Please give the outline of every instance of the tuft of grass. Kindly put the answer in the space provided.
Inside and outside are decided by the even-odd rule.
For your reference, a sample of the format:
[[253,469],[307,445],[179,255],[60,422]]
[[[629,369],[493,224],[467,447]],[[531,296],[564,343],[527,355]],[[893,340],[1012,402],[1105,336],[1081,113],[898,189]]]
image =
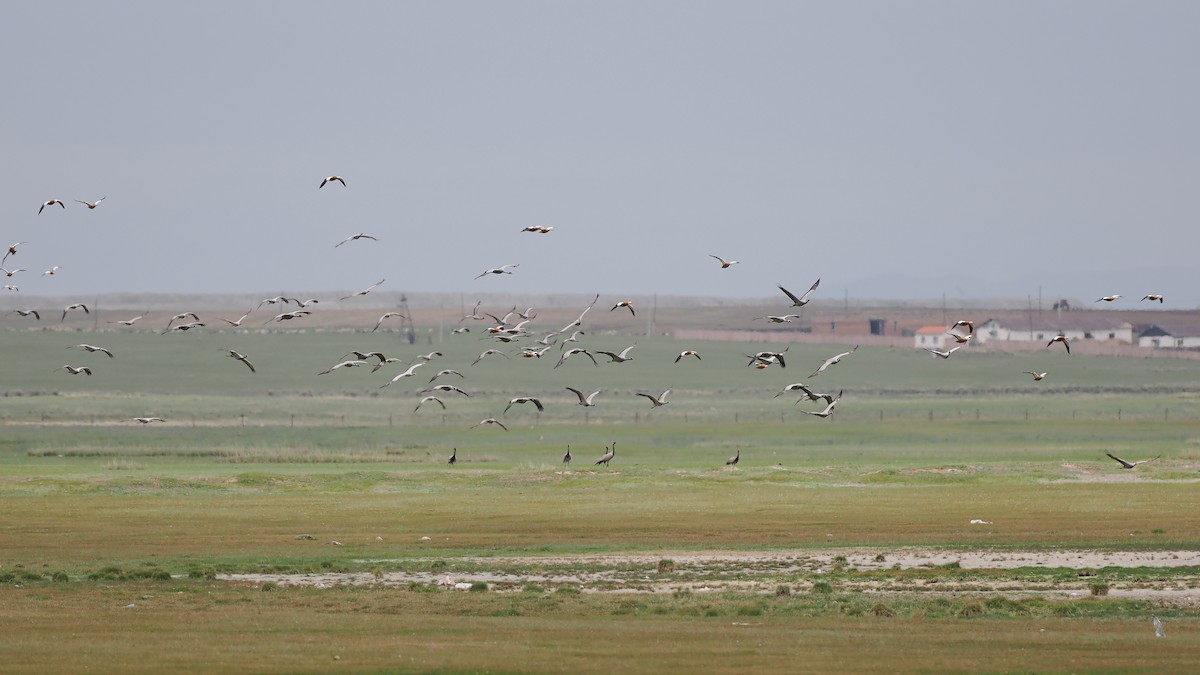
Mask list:
[[870,613],[875,616],[882,617],[894,617],[896,614],[895,610],[882,603],[878,603],[870,609]]
[[489,589],[489,585],[485,582],[475,582],[471,584],[469,591],[472,592],[487,592]]
[[822,580],[816,582],[812,585],[811,592],[815,594],[821,594],[825,595],[832,594],[834,590],[832,584],[827,581]]
[[777,597],[790,596],[792,592],[792,587],[787,584],[779,584],[775,590],[775,594]]
[[970,618],[985,615],[987,610],[983,603],[976,601],[972,601],[965,604],[960,608],[956,615],[961,618]]
[[1088,587],[1092,596],[1107,596],[1110,589],[1110,583],[1099,581],[1089,583]]
[[675,572],[675,562],[670,559],[660,559],[657,564],[657,573],[662,574],[670,574]]

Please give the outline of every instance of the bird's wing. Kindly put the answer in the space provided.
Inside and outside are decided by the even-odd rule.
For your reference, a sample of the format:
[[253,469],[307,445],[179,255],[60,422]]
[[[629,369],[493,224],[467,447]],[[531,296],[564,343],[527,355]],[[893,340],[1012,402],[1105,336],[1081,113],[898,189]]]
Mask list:
[[799,302],[802,304],[807,303],[818,286],[820,282],[820,278],[818,278],[810,288],[805,293],[800,299]]
[[569,391],[575,394],[578,398],[580,403],[582,404],[585,402],[585,398],[583,394],[580,390],[570,387],[564,387]]
[[800,299],[781,285],[777,285],[780,290],[790,299],[791,299],[794,305],[800,304]]

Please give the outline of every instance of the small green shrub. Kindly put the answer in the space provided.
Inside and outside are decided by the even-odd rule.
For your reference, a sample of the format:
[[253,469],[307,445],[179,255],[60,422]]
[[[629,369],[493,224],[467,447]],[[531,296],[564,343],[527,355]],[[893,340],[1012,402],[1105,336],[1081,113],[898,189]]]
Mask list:
[[781,584],[776,587],[775,592],[776,597],[790,596],[792,592],[791,586],[787,584]]
[[833,587],[831,583],[822,580],[814,583],[811,589],[811,593],[828,595],[833,593]]
[[469,592],[487,592],[489,589],[489,585],[485,582],[475,582],[470,585]]
[[1107,582],[1097,581],[1089,584],[1088,586],[1092,596],[1107,596],[1111,587]]
[[896,613],[893,609],[881,603],[879,603],[872,607],[870,611],[874,616],[883,617],[894,617]]
[[969,618],[984,615],[987,611],[984,605],[978,602],[968,602],[958,611],[957,615],[961,618]]
[[663,559],[657,562],[657,572],[660,574],[667,574],[674,573],[675,569],[675,561],[668,559]]

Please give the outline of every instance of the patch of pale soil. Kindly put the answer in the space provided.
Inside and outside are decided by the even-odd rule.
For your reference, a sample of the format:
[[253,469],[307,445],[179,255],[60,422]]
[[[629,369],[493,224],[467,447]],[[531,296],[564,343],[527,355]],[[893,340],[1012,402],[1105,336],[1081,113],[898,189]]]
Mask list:
[[[716,551],[557,556],[479,557],[445,559],[357,560],[360,564],[445,562],[472,568],[468,571],[362,573],[270,574],[224,574],[217,578],[234,582],[279,584],[322,588],[349,585],[405,586],[412,583],[435,584],[449,588],[469,588],[472,583],[485,583],[494,590],[521,590],[527,583],[548,586],[574,585],[585,592],[666,593],[684,589],[699,593],[731,590],[772,593],[778,583],[792,575],[820,575],[840,564],[847,569],[867,570],[932,568],[954,564],[961,570],[999,570],[1036,567],[1100,571],[1104,568],[1163,568],[1200,566],[1200,551],[1098,551],[1076,550],[1042,551],[964,551],[933,549],[844,549],[819,551]],[[838,579],[838,587],[870,593],[987,593],[1017,597],[1033,595],[1066,598],[1090,597],[1090,574],[1073,581],[1006,581],[991,583],[934,576],[889,583],[876,580]],[[1108,597],[1150,599],[1187,606],[1200,605],[1200,579],[1173,579],[1171,583],[1145,582],[1110,584]],[[661,561],[671,560],[669,572],[659,572]],[[809,580],[793,584],[801,591],[813,583]]]

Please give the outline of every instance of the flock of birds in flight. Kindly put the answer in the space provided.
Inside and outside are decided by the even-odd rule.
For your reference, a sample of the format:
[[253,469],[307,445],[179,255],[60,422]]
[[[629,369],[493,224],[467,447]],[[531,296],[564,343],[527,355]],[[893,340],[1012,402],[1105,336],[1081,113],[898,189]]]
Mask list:
[[[598,294],[575,320],[535,341],[538,346],[521,347],[520,357],[541,358],[558,342],[560,354],[553,368],[560,368],[569,358],[582,355],[598,366],[597,354],[608,357],[610,365],[629,362],[636,343],[617,352],[573,347],[566,350],[566,344],[578,342],[584,319],[599,300]],[[493,319],[486,333],[501,343],[512,343],[531,336],[527,327],[535,317],[531,307],[522,313],[514,309],[501,317],[481,311],[479,304],[459,321]],[[258,306],[237,319],[217,318],[231,327],[242,327],[244,320],[264,306],[297,305],[295,310],[281,312],[266,320],[263,325],[299,319],[312,314],[309,307],[320,302],[316,298],[303,299],[281,296],[263,299]],[[819,418],[830,418],[845,391],[834,394],[815,392],[809,385],[799,382],[785,386],[775,397],[799,391],[798,402],[825,401],[823,409],[800,411]],[[432,384],[440,378],[453,375],[463,378],[462,372],[444,368],[431,377],[412,413],[428,403],[435,403],[445,410],[446,402],[437,395],[453,393],[469,397],[470,393],[451,383]],[[351,352],[355,359],[343,360],[316,374],[325,375],[338,370],[370,366],[373,373],[390,364],[403,362],[379,352]],[[949,350],[926,349],[933,356],[946,360],[974,337],[974,322],[959,319],[945,333],[958,344]],[[160,334],[181,333],[207,326],[195,312],[184,312],[172,316]],[[416,371],[443,354],[435,351],[421,356],[378,388],[383,389],[415,375]],[[750,365],[761,369],[773,366],[786,367],[786,348],[780,352],[763,351],[748,356]],[[781,285],[777,286],[790,303],[788,309],[807,306],[820,284],[820,277],[802,295],[796,295]],[[28,269],[3,267],[28,241],[10,243],[0,263],[0,272],[8,279]],[[858,350],[857,346],[825,359],[808,377],[816,377]],[[669,388],[657,393],[639,391],[635,394],[648,400],[652,409],[668,405]],[[531,404],[539,411],[545,410],[541,400],[531,396],[518,396],[510,399],[501,414],[502,418],[514,405]],[[580,406],[593,407],[601,389],[587,394],[575,387],[564,387],[576,397]],[[496,275],[513,274],[520,264],[507,264],[483,270],[475,279]],[[257,369],[247,356],[233,349],[220,350],[255,374]],[[754,317],[775,324],[790,323],[802,315],[794,313]],[[114,358],[111,350],[83,342],[69,347]],[[341,240],[333,248],[364,240],[379,241],[376,237],[360,231]],[[66,364],[57,369],[75,375],[92,376],[92,367]],[[338,299],[344,301],[367,295],[387,281],[382,279],[372,285]],[[62,309],[60,324],[73,311],[91,312],[85,303],[71,303]],[[383,313],[369,332],[376,332],[388,318],[408,318],[395,310]],[[508,427],[497,417],[488,417],[470,427],[495,426],[507,432]],[[631,316],[637,316],[633,301],[617,301],[608,311],[628,310]],[[481,353],[471,366],[490,356],[511,357],[505,352],[491,347]],[[41,320],[41,313],[32,307],[11,310],[20,316]],[[520,232],[547,235],[555,229],[549,226],[527,226]],[[698,351],[689,348],[676,355],[675,364],[687,358],[702,359]],[[1070,353],[1068,336],[1060,333],[1047,342],[1047,348],[1059,342]],[[615,456],[615,442],[595,464],[607,466]],[[67,209],[63,199],[51,198],[42,203],[37,214],[54,205]],[[321,181],[318,190],[335,182],[347,186],[343,177],[332,174]],[[1150,460],[1130,462],[1108,454],[1125,469],[1132,469]],[[725,270],[741,261],[710,255]],[[144,315],[109,322],[132,328]],[[107,197],[93,201],[73,200],[94,211]],[[158,416],[131,418],[140,424],[166,421]],[[1163,294],[1146,294],[1141,300],[1163,303]],[[1117,294],[1100,297],[1095,302],[1114,302],[1123,296]],[[1040,382],[1048,372],[1024,371]],[[42,276],[55,276],[62,267],[52,266]],[[736,465],[740,460],[740,449],[725,464]],[[569,464],[572,458],[569,445],[562,461]],[[15,283],[3,286],[6,291],[19,292]],[[457,463],[457,447],[448,460],[451,465]],[[458,327],[453,333],[469,332],[469,327]],[[557,342],[569,330],[571,335]]]

